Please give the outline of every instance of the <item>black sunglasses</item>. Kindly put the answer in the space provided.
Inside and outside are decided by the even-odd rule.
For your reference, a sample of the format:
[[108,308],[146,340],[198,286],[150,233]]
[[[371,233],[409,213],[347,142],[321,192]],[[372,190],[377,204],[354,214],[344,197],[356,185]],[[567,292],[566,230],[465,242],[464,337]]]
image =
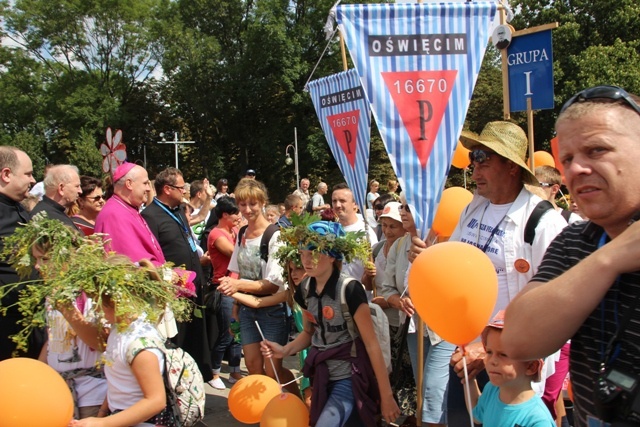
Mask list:
[[91,200],[95,202],[103,199],[104,198],[103,195],[96,195],[98,196],[90,197],[85,197],[86,199]]
[[382,210],[384,209],[384,205],[382,204],[376,204],[373,206],[374,210]]
[[640,106],[633,100],[628,92],[621,88],[616,86],[609,86],[605,85],[603,86],[598,86],[586,89],[578,93],[568,100],[563,106],[560,113],[562,113],[573,104],[577,102],[582,102],[597,99],[622,100],[626,102],[629,106],[639,114],[640,114]]
[[473,162],[481,163],[485,162],[485,161],[490,159],[496,153],[491,151],[479,149],[476,149],[469,152],[469,159],[470,163],[475,163]]
[[399,209],[404,210],[409,213],[411,213],[411,212],[410,208],[408,204],[401,204],[399,207]]

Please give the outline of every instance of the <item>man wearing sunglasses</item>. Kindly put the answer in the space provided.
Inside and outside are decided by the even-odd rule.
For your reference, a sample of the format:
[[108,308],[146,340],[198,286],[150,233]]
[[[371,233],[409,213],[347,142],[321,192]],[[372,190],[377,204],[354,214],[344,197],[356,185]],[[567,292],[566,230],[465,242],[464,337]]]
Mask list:
[[66,214],[66,210],[73,205],[82,193],[80,178],[77,167],[70,165],[56,165],[51,167],[44,178],[44,187],[45,193],[42,199],[34,208],[31,212],[31,218],[40,212],[45,212],[49,218],[56,219],[62,222],[69,227],[75,230],[79,230],[71,218]]
[[560,159],[564,167],[565,181],[570,192],[590,221],[573,224],[563,231],[550,246],[537,274],[507,309],[503,342],[506,350],[513,358],[526,359],[532,356],[550,354],[571,338],[570,373],[574,394],[574,426],[624,426],[639,425],[638,394],[640,326],[640,224],[636,223],[640,213],[640,98],[614,86],[599,86],[579,92],[564,105],[556,122]]
[[[181,171],[173,167],[168,167],[157,174],[154,181],[156,196],[141,213],[162,250],[165,259],[177,266],[196,273],[193,283],[196,289],[196,294],[192,299],[198,306],[203,306],[206,281],[200,259],[202,251],[195,237],[192,233],[187,217],[182,206],[186,193],[185,182]],[[178,334],[172,338],[173,343],[182,348],[194,357],[206,382],[213,378],[210,362],[211,358],[205,321],[216,321],[207,315],[204,316],[192,316],[192,321],[178,323]],[[211,201],[210,192],[206,199]]]
[[[558,212],[551,208],[541,216],[535,229],[535,234],[531,244],[525,242],[525,230],[528,219],[542,199],[527,189],[524,185],[538,186],[539,182],[527,166],[526,159],[528,144],[527,136],[519,126],[509,122],[499,121],[488,123],[479,136],[467,131],[463,132],[460,139],[465,148],[470,149],[469,158],[477,188],[473,199],[463,212],[450,240],[464,242],[477,247],[487,254],[497,272],[499,289],[494,314],[505,309],[507,305],[526,285],[536,271],[548,246],[555,237],[567,224]],[[449,384],[449,425],[458,425],[467,417],[460,380],[452,373]],[[480,341],[467,345],[465,358],[472,378],[484,370],[484,349]],[[464,377],[462,352],[459,348],[452,356],[451,363],[458,376]],[[427,245],[414,237],[413,256]],[[545,387],[542,381],[538,387]]]

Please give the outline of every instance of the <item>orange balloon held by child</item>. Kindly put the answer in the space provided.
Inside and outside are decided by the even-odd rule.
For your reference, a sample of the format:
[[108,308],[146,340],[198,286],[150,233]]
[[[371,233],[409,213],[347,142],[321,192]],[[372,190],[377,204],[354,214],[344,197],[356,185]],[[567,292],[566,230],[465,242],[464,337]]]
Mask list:
[[495,306],[498,290],[498,281],[494,266],[485,253],[470,244],[459,242],[446,242],[434,245],[425,250],[414,260],[409,275],[409,292],[416,310],[424,322],[446,341],[461,346],[465,345],[477,338],[488,322]]
[[28,358],[13,358],[0,361],[0,380],[3,386],[0,390],[0,426],[7,427],[42,426],[53,427],[67,427],[73,417],[74,405],[71,393],[66,383],[57,371],[46,364],[37,360]]
[[260,423],[260,427],[286,427],[309,426],[309,413],[308,409],[301,399],[290,393],[283,393],[273,398],[272,398],[265,408]]
[[281,387],[275,380],[265,375],[261,375],[254,374],[245,377],[238,381],[231,389],[228,396],[228,406],[231,413],[237,421],[247,424],[254,424],[260,422],[262,416],[266,406],[273,398],[281,394]]

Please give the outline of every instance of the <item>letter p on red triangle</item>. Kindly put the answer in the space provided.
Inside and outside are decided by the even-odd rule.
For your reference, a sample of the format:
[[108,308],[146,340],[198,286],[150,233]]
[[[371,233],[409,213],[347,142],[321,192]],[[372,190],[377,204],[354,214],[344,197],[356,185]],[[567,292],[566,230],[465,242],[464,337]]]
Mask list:
[[420,161],[421,166],[425,168],[435,142],[445,110],[449,102],[450,96],[457,74],[458,70],[440,70],[434,71],[381,72],[382,76],[390,93]]
[[357,147],[358,125],[359,123],[360,109],[350,111],[329,116],[326,118],[328,121],[334,136],[352,168],[355,168],[355,162]]

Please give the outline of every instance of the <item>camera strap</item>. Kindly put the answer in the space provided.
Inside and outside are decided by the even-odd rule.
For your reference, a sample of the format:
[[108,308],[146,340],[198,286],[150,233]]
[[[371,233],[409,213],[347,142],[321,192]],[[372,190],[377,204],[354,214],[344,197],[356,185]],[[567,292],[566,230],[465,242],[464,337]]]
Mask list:
[[[620,353],[621,343],[620,339],[630,320],[637,298],[637,293],[635,293],[629,305],[623,312],[618,315],[618,296],[620,291],[619,287],[620,283],[620,276],[618,276],[613,287],[614,298],[613,302],[614,306],[614,315],[616,326],[616,331],[607,344],[605,350],[605,299],[603,298],[600,303],[601,323],[601,365],[603,369],[608,366],[614,363]],[[598,244],[598,249],[606,244],[607,233],[603,232]]]

